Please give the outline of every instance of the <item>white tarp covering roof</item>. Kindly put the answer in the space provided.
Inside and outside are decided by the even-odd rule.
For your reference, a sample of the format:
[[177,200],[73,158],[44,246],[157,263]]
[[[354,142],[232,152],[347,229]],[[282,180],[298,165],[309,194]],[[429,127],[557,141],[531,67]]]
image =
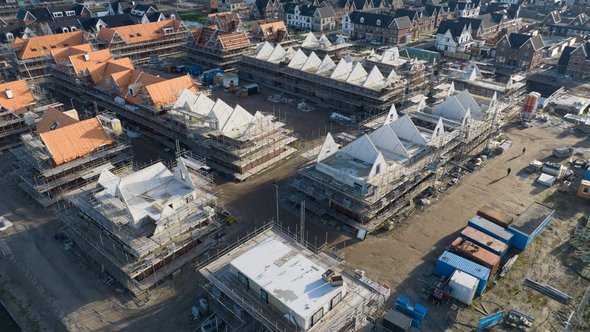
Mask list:
[[483,118],[485,108],[479,105],[467,90],[463,90],[453,95],[448,97],[440,104],[433,106],[433,114],[446,118],[458,121],[462,121],[465,117],[469,109],[473,118],[478,120]]
[[124,203],[133,223],[132,227],[139,228],[147,217],[157,222],[161,219],[173,214],[176,209],[184,204],[187,196],[193,194],[195,190],[195,186],[189,173],[182,160],[179,161],[173,173],[160,162],[120,178],[109,172],[103,172],[99,178],[98,185],[106,190],[101,194],[113,197],[117,197]]
[[[285,62],[289,61],[288,67],[294,69],[308,72],[328,77],[355,85],[374,90],[379,90],[399,80],[397,74],[392,70],[386,79],[377,66],[373,66],[369,75],[364,68],[359,62],[354,63],[353,59],[347,56],[340,60],[337,65],[334,62],[327,54],[322,61],[315,52],[311,52],[307,57],[303,51],[299,50],[291,55],[279,45],[273,48],[268,42],[259,47],[255,58],[273,63]],[[315,36],[308,34],[303,44],[314,41]]]
[[220,99],[214,101],[205,95],[186,90],[181,95],[178,102],[174,106],[172,110],[188,116],[193,116],[201,121],[205,125],[211,125],[215,129],[229,137],[247,139],[255,137],[269,128],[272,116],[266,116],[259,112],[252,114],[239,105],[235,107],[230,106]]

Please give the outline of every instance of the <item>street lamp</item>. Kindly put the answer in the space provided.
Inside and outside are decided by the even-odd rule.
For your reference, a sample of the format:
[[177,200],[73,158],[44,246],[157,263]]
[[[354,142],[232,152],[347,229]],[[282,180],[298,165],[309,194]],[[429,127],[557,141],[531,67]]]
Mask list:
[[274,181],[273,180],[273,184],[275,188],[275,192],[276,210],[276,219],[280,226],[279,211],[279,184]]

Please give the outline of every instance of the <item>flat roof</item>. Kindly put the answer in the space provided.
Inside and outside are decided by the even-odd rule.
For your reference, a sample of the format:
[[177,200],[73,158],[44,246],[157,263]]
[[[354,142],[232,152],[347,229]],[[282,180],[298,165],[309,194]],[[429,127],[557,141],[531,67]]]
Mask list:
[[230,264],[286,306],[300,317],[310,317],[339,293],[343,292],[343,286],[333,286],[323,280],[322,275],[327,269],[313,262],[296,251],[291,247],[273,237],[269,237],[259,244],[231,261]]
[[547,218],[550,215],[555,211],[550,208],[539,203],[535,202],[524,211],[508,228],[514,229],[528,235],[532,234]]

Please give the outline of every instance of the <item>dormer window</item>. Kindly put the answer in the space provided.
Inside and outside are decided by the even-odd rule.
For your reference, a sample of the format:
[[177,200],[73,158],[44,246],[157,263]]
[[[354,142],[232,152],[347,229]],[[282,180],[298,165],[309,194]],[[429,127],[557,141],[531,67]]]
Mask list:
[[75,11],[66,11],[66,16],[75,16]]
[[173,33],[174,32],[173,28],[163,28],[164,35],[165,34]]
[[54,12],[53,15],[55,18],[63,17],[63,12]]
[[6,40],[8,41],[12,41],[14,40],[14,36],[13,34],[9,32],[10,33],[6,33]]
[[379,26],[381,25],[381,21],[379,18],[376,22],[376,25]]
[[365,20],[364,21],[364,17],[361,17],[360,19],[360,23],[363,24]]

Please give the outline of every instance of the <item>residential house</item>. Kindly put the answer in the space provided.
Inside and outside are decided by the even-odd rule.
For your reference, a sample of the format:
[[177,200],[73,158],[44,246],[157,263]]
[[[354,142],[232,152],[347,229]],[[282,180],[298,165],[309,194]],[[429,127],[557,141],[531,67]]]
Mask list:
[[534,35],[515,33],[511,33],[511,34],[503,36],[496,45],[495,63],[496,67],[514,70],[519,70],[526,71],[539,65],[541,61],[544,44],[542,37],[538,34]]
[[278,0],[255,0],[252,5],[249,17],[253,20],[258,20],[265,19],[269,20],[284,19],[284,13],[282,3]]
[[498,32],[499,25],[491,20],[493,19],[490,14],[485,14],[478,17],[479,18],[465,17],[458,17],[457,22],[471,25],[471,34],[473,39],[484,39],[495,36]]
[[289,39],[288,31],[284,21],[276,21],[274,22],[260,23],[256,23],[251,30],[250,35],[251,40],[258,42],[262,42],[267,41],[273,43],[280,43],[285,41]]
[[92,12],[84,5],[80,4],[72,4],[70,5],[66,5],[32,8],[22,8],[17,14],[17,20],[27,25],[31,25],[41,23],[45,23],[69,18],[90,17]]
[[450,11],[455,13],[455,17],[476,17],[480,14],[481,4],[480,0],[474,0],[472,1],[468,0],[464,0],[458,1],[452,0],[447,3],[448,7],[449,7]]
[[177,55],[183,53],[186,42],[190,35],[188,28],[179,20],[166,20],[164,21],[101,29],[97,37],[98,43],[105,48],[109,48],[115,58],[129,57],[135,62],[145,62],[149,60],[156,60],[160,57],[165,57]]
[[371,12],[378,13],[387,11],[393,8],[403,8],[403,4],[398,1],[378,0],[343,0],[343,8],[346,13],[349,13],[354,11],[358,11]]
[[99,17],[94,17],[81,21],[82,29],[86,31],[94,33],[98,33],[102,28],[112,28],[124,26],[131,25],[135,24],[135,22],[130,14],[119,14],[115,15],[111,15]]
[[369,41],[375,41],[386,45],[391,44],[402,44],[411,42],[411,33],[412,25],[408,17],[396,17],[392,15],[370,13],[365,12],[357,11],[347,14],[343,18],[342,31],[343,35],[349,36],[355,39],[363,39]]
[[250,7],[245,0],[218,0],[218,12],[227,12],[238,13],[243,17],[247,17],[250,12]]
[[289,3],[284,5],[287,26],[300,30],[323,31],[328,31],[336,29],[336,13],[331,5],[325,4],[319,6],[311,5],[300,5]]
[[586,14],[582,13],[578,15],[571,19],[562,18],[558,11],[553,11],[547,15],[547,17],[543,20],[543,24],[550,33],[557,35],[566,36],[570,36],[574,35],[579,36],[583,36],[585,37],[590,35],[590,19]]
[[576,47],[566,47],[562,53],[558,63],[560,71],[572,77],[577,78],[586,79],[590,77],[590,42],[587,41]]
[[108,8],[109,12],[109,15],[114,15],[129,14],[134,6],[134,1],[120,0],[117,1],[109,2]]
[[412,25],[412,38],[419,38],[423,34],[430,34],[436,31],[435,21],[435,17],[431,16],[426,12],[418,10],[403,9],[399,9],[394,12],[394,17],[408,17]]
[[445,20],[449,20],[454,18],[454,12],[450,11],[449,8],[441,5],[427,5],[423,7],[423,12],[428,16],[432,17],[434,26],[438,27],[441,22]]
[[447,21],[440,22],[437,32],[435,45],[437,50],[447,52],[445,51],[454,52],[468,52],[473,44],[472,31],[471,24],[467,22]]

